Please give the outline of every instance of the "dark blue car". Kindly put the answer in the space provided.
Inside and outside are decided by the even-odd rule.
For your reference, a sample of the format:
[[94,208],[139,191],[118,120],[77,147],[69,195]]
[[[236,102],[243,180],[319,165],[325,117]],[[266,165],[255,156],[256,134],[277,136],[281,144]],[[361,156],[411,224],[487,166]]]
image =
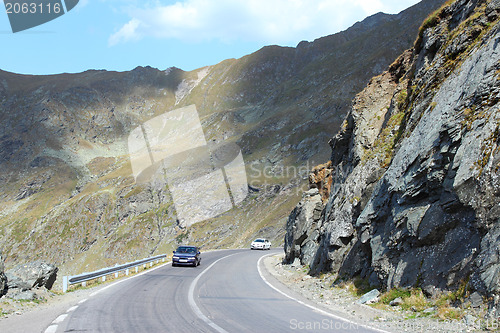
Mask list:
[[179,246],[173,253],[172,262],[172,266],[183,265],[198,266],[201,261],[201,253],[197,247],[193,246]]

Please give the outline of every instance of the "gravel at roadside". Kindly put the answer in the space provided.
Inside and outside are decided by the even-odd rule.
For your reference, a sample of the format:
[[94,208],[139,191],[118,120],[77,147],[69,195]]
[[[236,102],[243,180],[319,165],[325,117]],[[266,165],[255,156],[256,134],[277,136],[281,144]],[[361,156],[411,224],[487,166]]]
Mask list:
[[13,301],[5,298],[0,299],[0,308],[4,315],[0,316],[0,332],[18,333],[33,332],[44,332],[47,327],[60,315],[64,313],[71,307],[77,304],[81,301],[89,297],[91,293],[95,292],[97,288],[76,290],[70,293],[64,294],[57,294],[41,289],[35,291],[39,297],[44,297],[38,303]]
[[[355,303],[359,298],[344,288],[332,287],[333,281],[330,276],[316,277],[308,275],[305,267],[298,265],[282,265],[283,255],[266,256],[263,263],[267,271],[283,284],[294,292],[315,303],[319,308],[335,314],[342,314],[342,317],[352,321],[388,332],[441,332],[445,333],[468,332],[489,332],[479,329],[474,317],[467,315],[464,320],[444,321],[428,317],[420,317],[410,311],[404,311],[398,307],[393,307],[393,310],[381,310],[368,305]],[[492,322],[490,331],[496,331],[497,324]]]

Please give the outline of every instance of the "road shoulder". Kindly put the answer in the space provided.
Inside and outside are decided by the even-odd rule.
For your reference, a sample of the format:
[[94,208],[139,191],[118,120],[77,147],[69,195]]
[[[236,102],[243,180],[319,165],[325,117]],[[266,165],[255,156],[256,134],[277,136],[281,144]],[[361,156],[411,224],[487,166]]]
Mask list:
[[332,287],[333,281],[328,277],[314,277],[307,274],[307,270],[304,266],[282,265],[283,254],[266,255],[260,262],[260,269],[264,278],[275,287],[292,298],[337,316],[364,326],[388,332],[450,332],[468,331],[464,322],[446,322],[431,318],[412,318],[411,314],[399,310],[390,311],[377,309],[370,306],[356,303],[359,298],[355,296],[347,290],[337,287]]
[[[71,307],[88,298],[97,289],[93,288],[91,289],[84,289],[65,294],[49,294],[38,291],[39,294],[44,294],[45,302],[38,304],[34,304],[15,302],[11,303],[11,311],[8,315],[0,317],[0,332],[18,333],[33,332],[44,332],[47,327],[59,316],[67,311]],[[0,306],[7,307],[4,299],[4,303],[0,303]]]

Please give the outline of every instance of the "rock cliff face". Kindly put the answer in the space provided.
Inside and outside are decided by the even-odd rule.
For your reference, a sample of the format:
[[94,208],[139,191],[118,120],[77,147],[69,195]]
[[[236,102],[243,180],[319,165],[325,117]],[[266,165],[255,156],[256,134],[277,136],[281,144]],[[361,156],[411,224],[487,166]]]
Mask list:
[[[352,99],[374,75],[381,72],[391,61],[414,41],[421,20],[440,5],[440,1],[425,0],[397,15],[377,14],[343,32],[311,42],[302,42],[295,48],[269,46],[240,59],[232,59],[188,73],[174,67],[164,71],[146,67],[122,73],[91,70],[83,73],[46,76],[19,75],[0,71],[0,238],[0,242],[9,266],[39,259],[50,261],[72,274],[125,261],[161,251],[170,251],[177,243],[194,242],[212,246],[246,246],[250,238],[260,235],[281,240],[284,233],[283,222],[297,201],[294,191],[302,182],[303,174],[284,174],[285,167],[307,167],[307,161],[328,159],[329,150],[320,143],[327,141],[329,134],[338,129]],[[192,104],[196,106],[202,120],[205,137],[211,142],[229,141],[241,147],[252,192],[241,206],[220,217],[203,222],[187,229],[178,223],[168,188],[153,184],[143,185],[134,183],[127,148],[127,137],[130,131],[146,121],[169,111]]]
[[4,267],[3,258],[0,250],[0,297],[2,297],[7,291],[7,278],[4,272]]
[[364,91],[357,95],[340,131],[331,141],[332,155],[325,177],[319,184],[331,183],[328,198],[322,199],[315,180],[289,218],[285,240],[286,261],[292,262],[298,258],[304,265],[310,265],[311,272],[333,271],[341,278],[359,276],[384,287],[420,287],[429,295],[463,286],[492,298],[492,308],[497,307],[500,294],[499,256],[500,232],[499,134],[500,118],[499,102],[500,96],[500,1],[457,0],[449,2],[424,21],[414,48],[402,54],[383,74],[372,79]]

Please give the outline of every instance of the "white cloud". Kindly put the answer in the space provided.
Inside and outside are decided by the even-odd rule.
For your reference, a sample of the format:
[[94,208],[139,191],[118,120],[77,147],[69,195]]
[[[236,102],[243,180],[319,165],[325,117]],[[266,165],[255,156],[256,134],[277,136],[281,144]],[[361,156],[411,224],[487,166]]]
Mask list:
[[109,37],[109,45],[115,45],[122,41],[124,42],[132,40],[137,40],[141,38],[138,32],[138,28],[142,23],[134,18],[127,23],[116,33]]
[[158,2],[153,6],[129,9],[130,20],[109,38],[109,44],[113,45],[146,37],[173,39],[194,42],[216,40],[226,42],[231,42],[236,40],[249,41],[287,45],[295,44],[301,40],[310,40],[345,29],[355,22],[379,11],[395,13],[419,1],[416,0],[252,0],[186,0],[164,5]]

